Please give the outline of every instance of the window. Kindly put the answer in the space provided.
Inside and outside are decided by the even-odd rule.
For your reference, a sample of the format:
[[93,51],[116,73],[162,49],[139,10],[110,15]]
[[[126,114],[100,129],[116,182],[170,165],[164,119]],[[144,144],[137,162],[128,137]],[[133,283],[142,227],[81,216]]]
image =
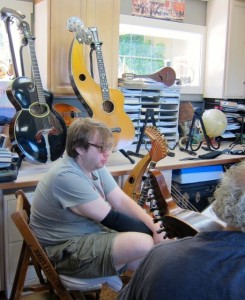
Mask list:
[[154,72],[160,69],[164,64],[166,56],[166,47],[164,42],[160,39],[156,37],[147,36],[136,34],[120,34],[120,42],[119,65],[122,73],[135,73],[139,75],[149,74]]
[[[0,20],[0,51],[1,55],[0,62],[0,133],[2,132],[2,128],[5,124],[9,124],[15,114],[16,111],[12,104],[9,100],[6,94],[6,90],[9,85],[9,81],[14,77],[14,73],[12,65],[12,60],[9,48],[9,43],[4,22]],[[19,44],[17,42],[19,39],[19,35],[15,26],[10,26],[13,27],[13,39],[15,42],[15,44]]]
[[[0,21],[0,44],[1,58],[0,63],[4,66],[5,66],[6,71],[2,76],[0,79],[5,80],[9,80],[13,78],[15,74],[14,75],[15,70],[13,68],[12,58],[11,53],[8,36],[5,25],[3,21]],[[15,19],[14,18],[11,24],[10,25],[10,29],[9,27],[11,37],[12,39],[16,62],[16,63],[18,74],[16,75],[20,76],[24,75],[21,66],[21,55],[25,55],[26,51],[22,46],[26,45],[25,44],[23,37]]]
[[[15,77],[10,48],[9,44],[9,40],[8,36],[4,22],[0,20],[0,51],[1,55],[0,62],[0,134],[1,132],[1,126],[3,126],[10,123],[16,111],[13,105],[10,101],[5,91],[9,88],[11,78],[12,79]],[[12,22],[10,26],[11,38],[12,36],[14,50],[15,52],[17,68],[18,68],[19,76],[23,75],[20,72],[21,68],[20,55],[19,55],[22,42],[21,36],[18,28],[16,22]]]
[[9,44],[7,35],[4,23],[1,20],[0,23],[0,50],[1,54],[0,65],[0,80],[10,80],[13,74],[13,72],[11,66],[12,66],[11,61],[12,61],[9,49]]
[[[4,22],[0,18],[0,133],[1,131],[1,126],[9,123],[13,117],[16,111],[14,107],[7,96],[6,91],[9,87],[9,81],[14,78],[15,74],[13,69],[8,37]],[[14,19],[12,24],[11,22],[10,29],[12,38],[14,46],[17,66],[18,71],[20,76],[24,75],[30,78],[32,74],[31,69],[29,47],[20,48],[23,43],[23,37],[20,32]],[[20,13],[25,15],[25,20],[28,24],[32,24],[33,1],[1,0],[2,7],[10,7]],[[24,63],[23,72],[22,71],[20,59],[20,53],[21,51]]]
[[131,73],[139,75],[145,75],[154,73],[167,66],[171,67],[175,70],[176,78],[180,80],[181,88],[181,93],[203,94],[203,88],[204,55],[205,39],[205,27],[200,26],[141,17],[121,15],[120,24],[119,66],[119,78],[125,73]]

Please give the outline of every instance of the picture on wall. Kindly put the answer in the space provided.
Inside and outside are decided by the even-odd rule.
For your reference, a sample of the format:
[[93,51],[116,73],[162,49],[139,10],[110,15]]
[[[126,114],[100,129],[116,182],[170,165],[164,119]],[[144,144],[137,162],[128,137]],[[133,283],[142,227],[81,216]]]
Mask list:
[[139,16],[168,20],[175,21],[183,21],[184,19],[185,5],[185,0],[132,0],[132,15]]

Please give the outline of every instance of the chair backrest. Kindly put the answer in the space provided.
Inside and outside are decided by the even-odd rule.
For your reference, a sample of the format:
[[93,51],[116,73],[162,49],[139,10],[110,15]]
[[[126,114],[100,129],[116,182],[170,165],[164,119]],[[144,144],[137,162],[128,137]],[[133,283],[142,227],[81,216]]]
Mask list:
[[11,299],[18,299],[21,295],[24,285],[27,269],[31,258],[34,263],[38,265],[45,275],[49,283],[52,287],[60,299],[65,300],[72,300],[72,296],[64,286],[60,280],[59,276],[40,244],[31,230],[29,226],[30,209],[31,207],[29,202],[25,194],[21,189],[15,193],[17,200],[17,207],[15,212],[11,216],[13,221],[20,232],[23,238],[23,244],[21,254],[22,258],[20,258],[11,295]]

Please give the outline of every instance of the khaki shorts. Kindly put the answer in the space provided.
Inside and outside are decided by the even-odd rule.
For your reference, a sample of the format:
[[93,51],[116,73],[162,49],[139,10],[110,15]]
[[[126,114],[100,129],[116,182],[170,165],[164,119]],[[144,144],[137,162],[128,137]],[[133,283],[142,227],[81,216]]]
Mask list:
[[80,278],[93,278],[98,277],[118,275],[118,272],[116,271],[112,256],[112,246],[115,238],[118,233],[114,232],[106,233],[96,233],[86,234],[80,237],[74,237],[62,244],[46,247],[45,250],[56,269],[59,274]]

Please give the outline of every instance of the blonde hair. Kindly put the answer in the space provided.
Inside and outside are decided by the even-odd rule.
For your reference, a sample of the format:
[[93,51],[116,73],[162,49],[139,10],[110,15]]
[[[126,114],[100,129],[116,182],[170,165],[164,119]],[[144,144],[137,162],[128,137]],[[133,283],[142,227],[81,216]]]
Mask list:
[[72,157],[76,157],[78,154],[75,148],[82,148],[86,150],[89,148],[89,144],[94,136],[96,136],[98,145],[102,146],[105,150],[109,148],[113,145],[113,136],[111,130],[103,123],[91,118],[83,118],[73,121],[69,127],[67,132],[66,147],[66,151],[68,156]]
[[242,232],[245,232],[245,159],[243,161],[227,170],[224,174],[219,185],[216,189],[214,193],[214,198],[213,209],[217,216],[229,226],[240,228]]

